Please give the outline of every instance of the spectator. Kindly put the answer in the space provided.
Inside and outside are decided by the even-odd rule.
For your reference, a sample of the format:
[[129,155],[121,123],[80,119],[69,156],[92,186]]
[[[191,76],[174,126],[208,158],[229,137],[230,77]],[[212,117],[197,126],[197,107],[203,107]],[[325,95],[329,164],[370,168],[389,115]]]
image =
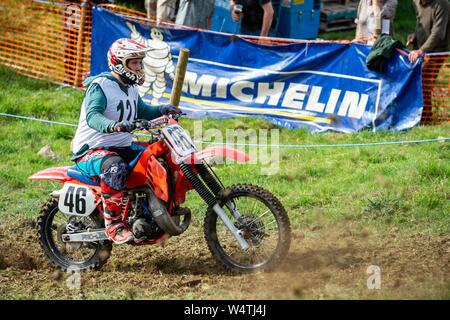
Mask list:
[[[414,49],[409,53],[408,58],[411,63],[415,63],[420,58],[424,56],[424,54],[432,52],[447,52],[450,48],[450,25],[449,21],[450,13],[450,4],[448,0],[413,0],[413,4],[416,11],[416,19],[417,19],[415,31],[407,37],[407,45],[412,44]],[[439,73],[441,68],[445,61],[445,57],[438,57],[431,60],[426,60],[423,65],[423,72],[426,76],[426,79],[423,79],[423,91],[424,99],[430,100],[428,104],[424,104],[423,113],[422,117],[429,118],[431,114],[432,94],[432,87]]]
[[425,53],[434,52],[444,52],[449,50],[450,42],[450,25],[449,21],[450,13],[450,5],[448,0],[413,0],[414,7],[416,11],[416,15],[417,21],[415,31],[413,34],[408,35],[407,44],[413,43],[413,50],[410,52],[408,57],[411,63],[413,63],[423,56]]
[[389,33],[392,37],[394,35],[393,22],[397,5],[397,0],[360,0],[357,12],[357,18],[355,19],[356,27],[356,31],[355,38],[368,38],[372,37],[374,32],[375,22],[374,18],[377,16],[381,17],[381,19],[386,19],[390,20],[389,27]]
[[212,23],[212,19],[214,14],[215,0],[180,0],[179,7],[175,23],[177,24],[194,27],[204,29],[210,29]]
[[167,20],[173,22],[175,21],[177,8],[177,0],[145,0],[145,5],[147,12],[147,16],[149,19],[151,15],[152,16],[157,18],[157,23],[159,24],[161,20]]
[[145,8],[147,12],[147,18],[150,19],[153,17],[157,17],[156,16],[157,0],[145,0]]
[[[269,35],[270,29],[276,25],[276,18],[274,15],[274,11],[271,0],[231,0],[230,5],[230,9],[233,21],[237,22],[237,21],[241,20],[240,30],[239,34],[255,35],[265,37]],[[242,13],[236,13],[235,8],[236,5],[242,5]]]

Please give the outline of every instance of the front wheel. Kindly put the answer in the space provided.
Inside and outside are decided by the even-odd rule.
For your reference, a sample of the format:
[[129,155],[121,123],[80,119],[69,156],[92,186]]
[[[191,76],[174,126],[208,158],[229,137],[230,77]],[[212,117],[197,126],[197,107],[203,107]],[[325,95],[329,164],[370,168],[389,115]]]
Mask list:
[[291,233],[289,219],[284,208],[277,198],[265,189],[257,186],[243,184],[245,185],[234,185],[228,188],[221,190],[217,197],[219,205],[223,208],[243,238],[247,241],[250,246],[247,250],[243,250],[222,221],[210,207],[206,214],[204,229],[205,236],[209,249],[216,260],[228,270],[239,273],[249,273],[261,271],[271,271],[286,255],[290,246]]

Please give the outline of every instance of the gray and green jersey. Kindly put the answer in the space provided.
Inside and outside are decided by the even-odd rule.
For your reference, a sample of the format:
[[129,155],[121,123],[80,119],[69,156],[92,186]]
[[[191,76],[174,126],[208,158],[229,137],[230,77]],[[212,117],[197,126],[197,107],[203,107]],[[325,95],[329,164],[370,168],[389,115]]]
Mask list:
[[117,122],[128,120],[143,119],[151,120],[161,115],[158,106],[150,106],[145,103],[139,95],[136,86],[124,86],[118,82],[111,73],[106,72],[96,76],[87,78],[83,84],[87,87],[86,94],[81,109],[78,127],[73,142],[73,149],[74,155],[73,160],[83,155],[89,150],[96,149],[102,147],[129,147],[132,141],[132,137],[131,133],[125,132],[119,132],[109,133],[109,128]]

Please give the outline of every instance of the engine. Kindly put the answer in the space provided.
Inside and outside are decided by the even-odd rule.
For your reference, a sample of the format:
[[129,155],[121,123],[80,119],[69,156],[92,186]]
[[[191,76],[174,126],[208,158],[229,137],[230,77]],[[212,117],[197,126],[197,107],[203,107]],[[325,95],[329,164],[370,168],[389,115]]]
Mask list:
[[160,228],[153,218],[150,211],[148,207],[147,197],[145,193],[140,194],[138,193],[134,193],[130,196],[131,200],[128,217],[127,218],[127,223],[130,227],[132,232],[135,237],[135,242],[140,242],[149,241],[160,237],[166,232]]

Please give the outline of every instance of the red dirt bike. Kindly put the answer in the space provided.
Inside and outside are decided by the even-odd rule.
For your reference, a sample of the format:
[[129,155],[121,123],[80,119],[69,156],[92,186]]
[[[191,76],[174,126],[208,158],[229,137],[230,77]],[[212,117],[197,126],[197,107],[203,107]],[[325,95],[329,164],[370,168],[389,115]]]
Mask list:
[[[149,121],[141,120],[136,121],[136,130],[147,130],[153,137],[148,147],[129,164],[130,173],[128,177],[122,207],[122,222],[134,233],[134,245],[158,243],[168,237],[181,235],[190,225],[191,213],[189,209],[180,207],[185,201],[186,192],[195,189],[208,206],[204,220],[204,235],[212,255],[225,269],[239,273],[273,270],[286,255],[290,246],[291,233],[288,215],[279,200],[267,190],[255,185],[239,184],[225,188],[205,159],[209,157],[229,157],[241,162],[250,160],[248,155],[238,150],[224,146],[207,148],[198,152],[188,134],[177,122],[179,115],[170,115]],[[64,184],[62,189],[53,191],[41,209],[38,221],[38,240],[45,254],[54,265],[64,271],[98,269],[105,264],[112,250],[112,243],[107,239],[104,230],[103,207],[99,182],[85,176],[73,166],[47,168],[32,175],[28,179],[60,181]]]

